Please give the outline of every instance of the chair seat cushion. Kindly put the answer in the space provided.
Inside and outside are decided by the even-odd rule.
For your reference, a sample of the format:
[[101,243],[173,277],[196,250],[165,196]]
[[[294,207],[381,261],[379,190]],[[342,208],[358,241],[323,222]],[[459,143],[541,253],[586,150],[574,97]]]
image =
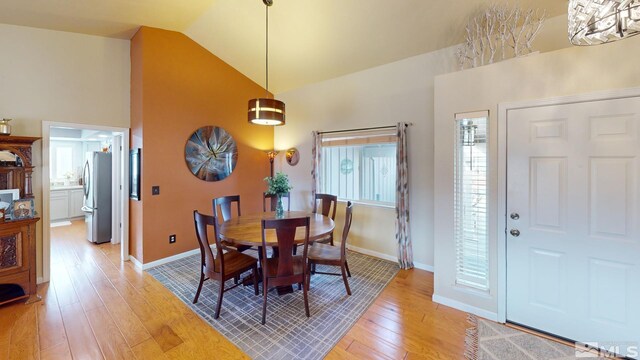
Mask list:
[[243,252],[247,250],[252,249],[252,247],[247,245],[242,245],[236,244],[226,241],[222,240],[221,243],[225,248],[230,248],[228,249],[235,250],[241,252]]
[[308,256],[309,260],[326,260],[339,261],[341,258],[341,251],[340,247],[322,244],[320,243],[314,243],[314,245],[309,247],[308,252]]
[[316,243],[330,243],[332,238],[332,234],[330,234],[325,236],[324,236],[318,239],[313,241],[314,245]]
[[[273,278],[277,276],[279,258],[267,258],[266,261],[267,277]],[[304,265],[303,256],[293,256],[293,274],[290,275],[299,275],[303,274]]]
[[[225,268],[224,270],[225,274],[229,274],[251,268],[257,264],[257,259],[248,255],[243,254],[237,251],[230,250],[224,254],[224,264]],[[219,259],[216,259],[216,270],[221,268],[220,267]]]

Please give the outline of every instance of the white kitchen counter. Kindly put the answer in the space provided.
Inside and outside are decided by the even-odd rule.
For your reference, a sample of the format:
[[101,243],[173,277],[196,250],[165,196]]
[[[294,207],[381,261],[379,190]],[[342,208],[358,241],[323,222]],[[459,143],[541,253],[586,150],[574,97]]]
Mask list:
[[51,187],[50,189],[51,191],[62,190],[81,189],[83,188],[83,185],[68,185],[66,186],[59,186]]

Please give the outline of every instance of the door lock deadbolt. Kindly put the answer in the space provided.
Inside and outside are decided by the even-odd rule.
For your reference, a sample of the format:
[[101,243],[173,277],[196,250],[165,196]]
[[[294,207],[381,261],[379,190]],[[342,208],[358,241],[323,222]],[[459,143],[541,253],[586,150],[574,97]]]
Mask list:
[[511,213],[510,215],[510,218],[514,220],[518,220],[520,216],[518,215],[520,214],[513,212],[515,213]]

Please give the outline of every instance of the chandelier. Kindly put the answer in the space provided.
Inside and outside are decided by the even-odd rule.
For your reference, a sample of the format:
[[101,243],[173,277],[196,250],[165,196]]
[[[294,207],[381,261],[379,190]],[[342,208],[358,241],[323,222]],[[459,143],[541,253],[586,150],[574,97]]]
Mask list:
[[263,0],[263,2],[266,6],[266,52],[265,56],[266,60],[266,94],[265,98],[258,98],[249,100],[248,105],[248,121],[251,123],[261,125],[285,125],[285,103],[279,100],[269,98],[269,94],[268,90],[269,86],[269,79],[268,44],[269,34],[268,11],[270,6],[273,5],[273,0]]
[[569,0],[568,15],[568,34],[570,42],[574,45],[593,45],[611,42],[629,37],[640,33],[640,0]]

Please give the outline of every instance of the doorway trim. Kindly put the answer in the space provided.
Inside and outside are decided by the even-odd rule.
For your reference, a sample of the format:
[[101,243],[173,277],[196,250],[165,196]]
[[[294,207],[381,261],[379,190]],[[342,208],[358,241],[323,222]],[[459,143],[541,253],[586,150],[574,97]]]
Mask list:
[[129,260],[129,203],[128,199],[129,189],[129,159],[128,154],[130,134],[130,128],[62,122],[42,121],[42,225],[42,281],[38,282],[46,282],[50,281],[51,261],[50,218],[50,153],[50,131],[51,127],[68,127],[91,130],[119,132],[122,133],[122,138],[120,156],[120,169],[119,173],[120,183],[119,209],[113,209],[111,213],[116,213],[120,215],[120,221],[122,225],[121,233],[121,258],[124,262]]
[[558,105],[572,104],[603,100],[608,100],[640,97],[640,87],[620,89],[549,98],[502,103],[498,104],[498,167],[498,183],[497,227],[498,231],[497,246],[497,294],[498,306],[497,310],[498,322],[505,323],[507,319],[507,308],[506,304],[507,294],[507,227],[507,161],[507,123],[509,111],[519,109]]

